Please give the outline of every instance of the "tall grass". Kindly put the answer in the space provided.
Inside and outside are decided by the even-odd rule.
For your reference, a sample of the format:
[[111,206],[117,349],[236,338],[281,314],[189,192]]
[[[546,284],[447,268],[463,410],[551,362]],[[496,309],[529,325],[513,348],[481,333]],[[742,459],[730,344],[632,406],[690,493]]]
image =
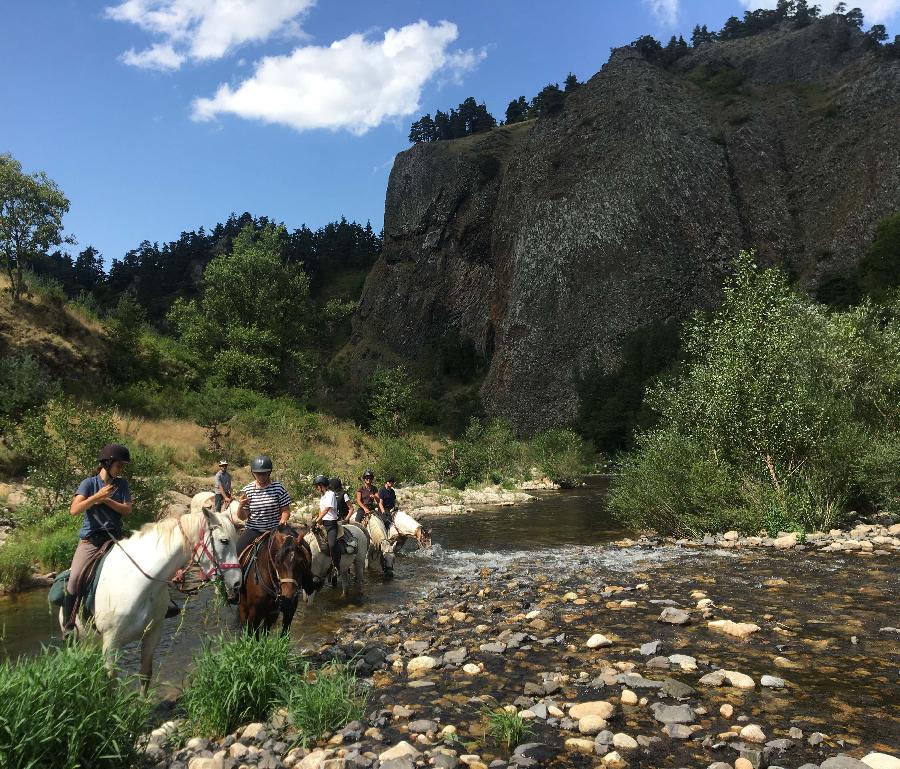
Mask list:
[[502,708],[494,709],[485,707],[482,711],[482,715],[488,721],[487,734],[495,741],[505,746],[507,750],[520,743],[524,737],[532,733],[532,727],[520,716],[514,712],[510,712]]
[[37,658],[0,665],[0,765],[6,769],[40,769],[44,767],[59,769],[117,769],[133,765],[139,757],[135,742],[145,728],[150,710],[149,701],[139,694],[138,687],[129,679],[109,679],[99,647],[77,645],[60,649],[45,649]]
[[361,686],[354,673],[344,664],[332,663],[313,672],[308,668],[292,689],[288,701],[288,709],[293,726],[299,731],[304,743],[317,740],[327,733],[336,731],[351,721],[358,720],[363,716],[368,692]]
[[196,658],[196,666],[181,701],[193,732],[207,736],[221,736],[248,722],[268,719],[274,707],[283,704],[299,665],[299,659],[291,649],[289,638],[277,635],[266,635],[258,638],[246,632],[231,639],[221,635],[206,642]]

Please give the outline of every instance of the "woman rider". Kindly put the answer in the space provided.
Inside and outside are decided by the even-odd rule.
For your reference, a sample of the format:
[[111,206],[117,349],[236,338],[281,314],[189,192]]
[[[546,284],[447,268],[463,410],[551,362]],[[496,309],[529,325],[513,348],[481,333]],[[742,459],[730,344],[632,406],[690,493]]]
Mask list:
[[339,554],[336,546],[337,536],[339,531],[338,526],[339,517],[336,493],[329,488],[329,478],[323,475],[317,475],[314,480],[315,487],[320,496],[319,513],[315,521],[315,526],[321,525],[325,528],[330,557],[335,568],[339,570],[340,566]]
[[362,522],[365,516],[373,512],[373,508],[377,508],[383,516],[384,512],[384,508],[378,495],[378,491],[374,484],[374,473],[370,470],[365,470],[362,476],[363,484],[357,491],[356,496],[356,501],[358,509],[353,519],[357,522]]
[[79,541],[73,557],[63,605],[64,632],[68,633],[75,629],[75,609],[76,599],[86,586],[82,584],[86,566],[90,564],[102,546],[111,540],[117,540],[123,537],[123,516],[129,515],[132,510],[131,496],[127,481],[119,476],[130,459],[129,449],[122,444],[108,444],[99,453],[95,473],[81,482],[70,506],[70,515],[83,515],[83,522],[79,534]]
[[252,460],[250,468],[255,480],[242,488],[237,515],[239,519],[247,522],[244,531],[238,539],[237,550],[239,556],[254,540],[264,533],[289,522],[291,499],[286,489],[280,482],[271,480],[273,465],[271,458],[261,454]]

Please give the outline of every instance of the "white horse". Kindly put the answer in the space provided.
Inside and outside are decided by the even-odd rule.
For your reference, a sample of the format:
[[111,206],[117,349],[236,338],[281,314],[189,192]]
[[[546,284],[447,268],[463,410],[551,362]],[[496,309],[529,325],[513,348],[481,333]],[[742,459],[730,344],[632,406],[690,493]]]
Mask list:
[[[169,598],[168,585],[177,572],[191,566],[197,566],[204,582],[221,575],[228,591],[233,594],[241,586],[242,574],[236,553],[237,533],[229,516],[204,511],[149,523],[112,547],[102,566],[96,592],[93,620],[94,629],[102,638],[103,651],[110,674],[114,672],[115,653],[128,643],[142,639],[140,675],[145,693],[148,689],[152,672],[153,653],[160,639]],[[76,625],[80,638],[90,631],[90,625],[79,613]],[[65,623],[60,609],[60,626]]]
[[[215,493],[206,491],[195,494],[192,498],[190,504],[190,513],[198,513],[207,510],[213,513]],[[239,503],[237,499],[233,499],[227,508],[222,510],[223,513],[228,512],[234,522],[236,519]]]
[[393,577],[395,554],[395,544],[389,537],[383,522],[380,517],[375,514],[370,514],[367,518],[366,528],[370,538],[368,556],[373,560],[377,557],[385,577]]
[[[369,545],[367,532],[356,524],[343,523],[344,528],[350,529],[359,546],[355,554],[342,554],[340,561],[339,575],[342,589],[342,599],[347,597],[350,573],[352,569],[361,591],[363,583]],[[332,563],[331,557],[321,549],[317,536],[311,531],[303,537],[310,549],[312,557],[311,562],[311,569],[312,577],[318,588],[323,585],[331,569]],[[311,604],[315,594],[304,591],[306,598],[307,604]]]
[[414,538],[422,549],[430,547],[432,543],[430,530],[426,529],[408,514],[400,510],[395,510],[389,533],[389,539],[394,542],[396,551],[400,552],[407,539]]

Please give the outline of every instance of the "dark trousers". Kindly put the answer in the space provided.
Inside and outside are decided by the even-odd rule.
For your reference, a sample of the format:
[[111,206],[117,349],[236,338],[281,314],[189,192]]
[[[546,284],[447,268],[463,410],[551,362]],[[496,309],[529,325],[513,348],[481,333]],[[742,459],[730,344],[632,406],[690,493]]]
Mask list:
[[239,536],[237,544],[237,553],[239,557],[246,547],[248,547],[253,541],[264,533],[263,531],[250,528],[245,528],[242,534]]
[[223,500],[223,495],[218,493],[214,495],[214,512],[220,513]]
[[322,524],[325,528],[327,540],[332,562],[336,568],[339,568],[340,558],[337,547],[338,525],[337,521],[322,520]]

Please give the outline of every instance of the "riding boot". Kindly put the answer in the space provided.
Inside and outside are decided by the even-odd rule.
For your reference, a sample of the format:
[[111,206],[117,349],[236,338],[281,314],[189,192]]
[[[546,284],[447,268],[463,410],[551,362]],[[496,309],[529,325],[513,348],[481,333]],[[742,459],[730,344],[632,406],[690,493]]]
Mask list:
[[76,630],[76,620],[75,609],[77,598],[66,591],[64,595],[62,608],[63,616],[63,635],[67,636]]
[[167,608],[164,618],[167,619],[176,617],[180,615],[183,608],[177,604],[173,601],[170,601],[170,604]]

